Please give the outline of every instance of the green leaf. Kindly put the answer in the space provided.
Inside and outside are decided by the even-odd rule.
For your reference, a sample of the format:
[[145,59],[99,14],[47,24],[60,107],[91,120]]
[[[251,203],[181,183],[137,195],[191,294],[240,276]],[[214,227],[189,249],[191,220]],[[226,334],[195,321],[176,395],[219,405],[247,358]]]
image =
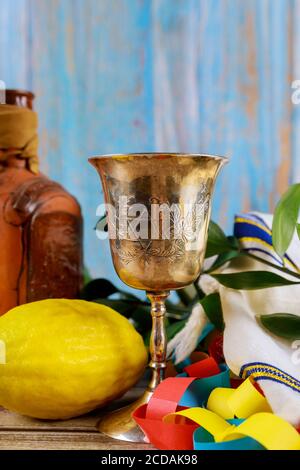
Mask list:
[[281,257],[284,255],[288,248],[292,239],[296,227],[300,206],[300,184],[293,184],[281,198],[275,209],[272,228],[272,237],[274,249]]
[[296,226],[297,234],[300,241],[300,225],[298,222]]
[[191,284],[186,287],[182,289],[175,291],[178,297],[183,305],[187,306],[191,305],[197,294],[197,292],[194,285],[192,284]]
[[268,288],[289,285],[295,285],[300,283],[300,282],[293,282],[286,279],[272,272],[264,271],[246,271],[244,272],[235,273],[229,274],[211,274],[211,276],[218,280],[221,284],[229,288],[240,290],[252,290]]
[[232,248],[232,249],[237,250],[241,249],[240,248],[239,240],[234,236],[231,235],[227,237],[227,239],[229,242]]
[[186,320],[180,320],[182,321],[178,321],[167,326],[166,331],[168,341],[169,341],[185,326],[186,322]]
[[[166,301],[166,316],[171,319],[178,320],[186,319],[189,315],[191,311],[191,307],[184,306],[178,305],[173,304],[171,301]],[[150,314],[150,303],[148,307]]]
[[231,250],[224,253],[221,253],[217,258],[213,264],[205,273],[210,273],[214,271],[222,266],[231,260],[240,256],[240,252],[235,250]]
[[88,284],[92,279],[88,270],[86,266],[84,266],[83,269],[83,282],[84,286]]
[[206,252],[205,257],[207,258],[218,254],[223,253],[232,249],[232,245],[222,230],[217,224],[210,220],[208,231],[208,236]]
[[224,331],[224,324],[222,307],[219,293],[212,293],[203,298],[200,302],[207,316],[212,324],[220,331]]
[[257,316],[260,322],[268,331],[279,337],[287,339],[292,340],[300,339],[300,317],[292,314],[284,313],[278,313],[274,314]]
[[296,279],[300,279],[300,274],[293,271],[287,268],[278,265],[259,257],[260,256],[255,255],[252,253],[244,251],[240,251],[241,255],[242,255],[260,262],[266,265],[271,267],[271,268],[284,273]]
[[131,320],[133,320],[135,328],[143,335],[147,332],[151,330],[152,323],[152,319],[150,313],[150,306],[141,304],[137,306],[136,306],[131,313],[131,317],[130,315]]
[[107,298],[116,293],[120,294],[123,298],[138,301],[140,299],[133,294],[122,290],[120,290],[109,281],[105,279],[99,278],[101,279],[95,279],[86,284],[81,291],[80,298],[86,300],[91,301],[96,300],[100,298]]
[[105,279],[94,279],[84,286],[81,293],[81,297],[82,299],[91,301],[101,297],[102,298],[106,298],[115,293],[119,290],[109,281]]
[[197,302],[199,300],[203,299],[205,297],[205,293],[202,290],[199,285],[199,283],[200,275],[194,282],[193,284],[195,288],[196,294],[195,299],[193,299]]

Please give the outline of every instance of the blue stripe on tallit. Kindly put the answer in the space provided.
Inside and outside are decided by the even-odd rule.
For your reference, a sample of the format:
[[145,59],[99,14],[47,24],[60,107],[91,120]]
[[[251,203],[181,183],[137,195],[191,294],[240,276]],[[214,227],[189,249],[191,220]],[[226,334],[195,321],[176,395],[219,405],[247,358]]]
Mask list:
[[[263,219],[255,214],[247,213],[249,214],[241,214],[235,217],[234,230],[234,236],[239,239],[248,238],[247,242],[251,243],[251,247],[248,243],[246,246],[243,241],[241,242],[245,250],[250,251],[254,251],[262,253],[268,256],[280,266],[285,266],[284,262],[276,253],[273,247],[272,240],[272,236],[269,228]],[[298,267],[286,253],[283,259],[291,264],[296,271],[300,271]],[[266,244],[265,249],[258,245],[260,240]],[[238,219],[244,219],[243,221],[239,221]]]
[[251,362],[243,365],[240,370],[240,377],[244,379],[248,377],[252,377],[256,381],[266,380],[276,382],[282,384],[299,393],[300,393],[300,381],[291,375],[271,364],[260,362],[255,363]]
[[254,238],[258,238],[264,241],[270,245],[271,248],[272,244],[272,236],[262,229],[249,223],[250,224],[248,224],[244,222],[236,222],[234,225],[234,235],[238,238],[249,237]]
[[263,225],[267,230],[271,230],[270,229],[265,221],[260,217],[257,214],[253,215],[255,214],[250,214],[250,218],[255,221],[257,221]]
[[248,248],[243,248],[244,251],[256,251],[267,255],[273,259],[273,261],[274,261],[281,266],[283,266],[283,262],[280,261],[268,251],[260,248],[254,247],[256,248],[250,247]]

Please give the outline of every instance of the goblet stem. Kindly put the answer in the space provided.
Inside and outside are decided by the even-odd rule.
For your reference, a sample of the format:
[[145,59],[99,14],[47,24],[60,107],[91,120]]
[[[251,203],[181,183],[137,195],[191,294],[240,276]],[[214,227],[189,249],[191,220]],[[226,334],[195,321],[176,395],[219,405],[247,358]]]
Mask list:
[[166,366],[166,354],[167,340],[165,324],[165,318],[166,312],[165,301],[169,294],[168,290],[163,292],[147,292],[147,295],[151,303],[152,327],[150,342],[150,350],[151,358],[149,366],[152,370],[152,377],[148,386],[151,393],[164,378]]
[[150,343],[151,360],[149,366],[152,370],[152,376],[147,388],[142,396],[136,401],[130,405],[115,411],[103,417],[98,426],[99,431],[113,438],[134,442],[145,442],[145,436],[132,417],[132,413],[141,405],[148,403],[157,385],[163,380],[166,366],[166,352],[167,340],[165,326],[165,316],[166,312],[165,301],[169,294],[168,290],[161,292],[148,292],[147,295],[151,302],[152,328]]

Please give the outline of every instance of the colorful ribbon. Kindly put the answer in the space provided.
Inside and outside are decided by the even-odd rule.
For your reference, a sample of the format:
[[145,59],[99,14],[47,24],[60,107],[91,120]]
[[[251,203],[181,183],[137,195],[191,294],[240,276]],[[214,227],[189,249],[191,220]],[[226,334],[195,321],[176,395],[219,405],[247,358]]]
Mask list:
[[[246,437],[229,441],[215,442],[213,435],[206,430],[202,427],[198,427],[195,431],[193,435],[194,447],[195,450],[250,450],[248,449],[257,450],[266,450],[263,446],[256,441],[248,437]],[[229,424],[237,426],[245,420],[237,419],[233,419],[228,421]]]
[[207,408],[225,419],[242,418],[247,418],[257,412],[272,412],[265,397],[258,391],[252,383],[250,378],[247,378],[237,389],[221,388],[215,388],[210,395],[207,404]]
[[[162,418],[167,415],[188,407],[194,407],[201,406],[204,400],[206,402],[212,390],[218,387],[223,387],[230,386],[229,371],[226,365],[219,366],[212,358],[206,358],[193,365],[193,369],[187,366],[184,372],[175,377],[170,377],[164,380],[156,389],[148,404],[140,407],[133,413],[133,417],[142,429],[148,439],[155,447],[165,450],[193,450],[193,433],[199,426],[192,421],[188,422],[183,418],[177,418],[175,423],[165,423]],[[217,374],[207,377],[210,371]],[[192,370],[194,375],[193,377],[187,376]]]
[[[295,428],[285,421],[272,413],[266,399],[257,389],[249,377],[236,389],[230,389],[229,372],[227,366],[217,364],[213,358],[209,357],[194,364],[190,364],[185,367],[183,373],[165,380],[158,386],[148,404],[140,407],[134,412],[133,417],[142,429],[150,442],[157,448],[165,450],[206,450],[213,449],[217,450],[226,449],[231,450],[300,449],[300,437]],[[202,405],[207,402],[207,409]]]
[[[182,410],[164,417],[164,422],[174,422],[178,416],[187,418],[200,426],[213,436],[216,445],[212,448],[217,449],[221,447],[217,444],[227,442],[227,449],[232,449],[230,443],[235,440],[247,437],[257,442],[266,449],[271,450],[300,450],[300,437],[297,431],[291,425],[281,418],[271,413],[264,412],[255,414],[250,417],[237,426],[233,425],[209,410],[202,408],[189,408],[191,409]],[[247,450],[254,450],[253,447]]]

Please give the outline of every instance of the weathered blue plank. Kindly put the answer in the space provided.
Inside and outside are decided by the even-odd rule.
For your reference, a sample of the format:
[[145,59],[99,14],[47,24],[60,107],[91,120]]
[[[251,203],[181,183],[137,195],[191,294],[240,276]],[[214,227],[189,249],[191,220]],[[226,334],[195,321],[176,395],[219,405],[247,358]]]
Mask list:
[[229,0],[217,1],[211,0],[175,2],[177,10],[172,0],[155,0],[155,33],[156,37],[155,70],[158,90],[156,94],[159,105],[155,121],[162,123],[157,133],[158,144],[171,149],[224,154],[230,157],[230,165],[225,170],[217,189],[214,207],[216,217],[229,227],[235,212],[251,209],[266,211],[272,209],[279,195],[286,187],[291,175],[290,133],[291,129],[289,92],[291,65],[291,29],[292,3],[284,0],[275,3],[270,0]]
[[214,217],[229,229],[235,212],[252,209],[267,211],[272,209],[280,194],[292,180],[300,181],[300,108],[291,104],[291,81],[300,78],[300,0],[156,0],[2,0],[0,14],[0,77],[11,87],[33,88],[37,95],[36,107],[40,116],[40,151],[43,170],[66,186],[81,202],[85,218],[85,260],[94,275],[115,277],[106,244],[97,240],[92,229],[96,221],[95,210],[99,198],[99,183],[93,169],[86,164],[87,156],[92,154],[152,150],[204,152],[229,155],[231,161],[218,182],[214,206]]
[[85,258],[94,275],[115,277],[108,251],[108,243],[97,241],[93,228],[96,222],[95,212],[97,205],[102,199],[100,193],[100,183],[94,170],[87,163],[87,157],[95,154],[137,151],[141,149],[153,149],[154,136],[153,119],[152,65],[151,14],[149,1],[120,1],[114,2],[91,0],[87,2],[64,0],[49,8],[49,2],[36,2],[35,7],[33,34],[35,73],[34,88],[37,92],[37,106],[40,116],[43,154],[46,158],[42,165],[47,173],[64,184],[81,202],[85,218]]

